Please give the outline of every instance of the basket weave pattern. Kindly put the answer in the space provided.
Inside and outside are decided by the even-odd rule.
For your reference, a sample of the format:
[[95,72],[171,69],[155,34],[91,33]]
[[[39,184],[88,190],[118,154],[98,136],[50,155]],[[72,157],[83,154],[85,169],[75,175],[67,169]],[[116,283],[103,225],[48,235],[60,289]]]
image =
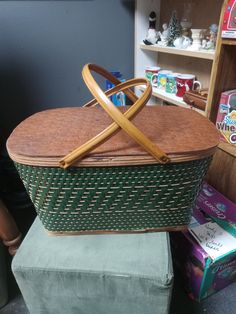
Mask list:
[[149,230],[167,227],[186,226],[189,222],[191,213],[189,209],[192,207],[210,162],[212,158],[206,158],[193,161],[163,165],[157,164],[153,165],[135,166],[72,168],[66,171],[55,167],[36,167],[15,163],[24,184],[36,208],[38,214],[45,228],[50,231],[55,232],[118,231],[126,231]]

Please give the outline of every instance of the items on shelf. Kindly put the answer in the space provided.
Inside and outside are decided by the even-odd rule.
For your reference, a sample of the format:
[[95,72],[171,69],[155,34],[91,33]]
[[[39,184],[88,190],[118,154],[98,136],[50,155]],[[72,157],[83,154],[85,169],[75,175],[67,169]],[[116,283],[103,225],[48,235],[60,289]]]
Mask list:
[[149,16],[149,26],[146,38],[143,40],[144,44],[148,45],[152,45],[157,43],[159,36],[159,32],[157,32],[156,27],[156,13],[153,11],[152,11]]
[[173,47],[174,47],[174,42],[177,38],[181,37],[182,31],[180,23],[177,16],[177,12],[174,10],[172,13],[172,15],[169,23],[168,42],[168,46]]
[[211,24],[209,28],[210,29],[202,29],[199,34],[200,44],[200,49],[209,50],[215,50],[217,37],[218,29],[218,25],[216,24]]
[[177,89],[177,76],[180,74],[178,73],[171,73],[167,75],[166,82],[166,87],[165,91],[168,93],[176,95]]
[[207,102],[208,93],[208,89],[201,89],[201,90],[194,91],[196,90],[191,90],[185,93],[183,97],[183,100],[192,107],[199,108],[197,109],[205,110]]
[[153,75],[151,82],[153,86],[158,87],[160,89],[164,90],[166,89],[167,75],[168,75],[173,72],[167,70],[162,70],[158,72],[158,74]]
[[187,37],[191,39],[192,37],[191,27],[192,27],[191,15],[192,11],[192,3],[184,3],[184,8],[183,13],[180,24],[181,24],[182,30],[182,35]]
[[236,88],[235,90],[231,90],[223,92],[221,95],[216,122],[216,126],[218,130],[219,130],[221,135],[221,139],[223,142],[227,142],[233,145],[236,145]]
[[192,45],[192,42],[190,38],[186,36],[181,36],[177,38],[176,38],[173,43],[175,45],[173,46],[179,49],[186,49]]
[[149,16],[149,25],[148,32],[146,38],[142,41],[147,45],[156,45],[163,47],[171,47],[179,49],[187,49],[192,51],[207,50],[213,50],[215,49],[218,30],[218,25],[214,24],[211,24],[208,30],[204,29],[191,29],[192,23],[190,18],[190,14],[192,9],[191,3],[187,4],[184,4],[184,12],[180,23],[177,16],[177,12],[175,9],[172,13],[169,24],[165,23],[162,26],[162,31],[156,31],[156,14],[153,10]]
[[201,47],[201,43],[200,36],[201,29],[191,29],[192,33],[192,42],[191,46],[188,47],[188,49],[195,51],[199,51]]
[[145,68],[145,76],[150,82],[151,80],[153,75],[158,73],[159,72],[161,68],[157,66],[149,66]]
[[177,88],[176,96],[181,97],[183,97],[185,93],[189,91],[190,90],[194,90],[194,86],[197,85],[199,86],[199,89],[201,89],[201,84],[199,81],[195,81],[195,75],[189,74],[180,74],[176,76]]
[[227,6],[226,7],[224,14],[222,30],[222,37],[225,38],[236,38],[236,0],[229,0],[229,2]]
[[[235,237],[229,232],[228,228],[231,224],[232,217],[234,216],[234,227],[235,225],[235,215],[231,216],[236,209],[234,204],[230,202],[214,189],[205,182],[197,199],[197,204],[193,210],[192,219],[187,232],[181,232],[173,234],[171,236],[174,259],[173,259],[183,278],[185,287],[190,298],[200,301],[236,281],[236,244]],[[221,226],[217,223],[220,222]]]
[[169,30],[167,22],[166,24],[165,22],[162,26],[162,30],[163,28],[162,32],[159,32],[160,40],[158,41],[158,45],[166,47],[167,45],[168,47],[168,38]]
[[174,73],[171,71],[166,69],[162,69],[159,67],[146,67],[145,70],[145,77],[149,80],[151,81],[153,87],[157,88],[166,92],[170,94],[174,94],[178,97],[183,98],[184,94],[187,92],[195,89],[195,85],[198,86],[197,90],[201,90],[201,84],[199,81],[195,81],[195,75],[191,74],[188,74]]

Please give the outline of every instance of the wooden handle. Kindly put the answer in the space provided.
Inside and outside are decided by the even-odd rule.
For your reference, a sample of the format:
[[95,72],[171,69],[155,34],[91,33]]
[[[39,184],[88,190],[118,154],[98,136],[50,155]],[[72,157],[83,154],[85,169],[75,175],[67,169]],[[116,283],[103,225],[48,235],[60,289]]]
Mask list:
[[[96,66],[96,72],[103,76],[105,78],[109,81],[116,86],[120,84],[121,82],[119,79],[114,76],[109,72],[103,68],[97,65]],[[132,90],[128,89],[123,91],[126,95],[132,102],[133,104],[138,98],[137,96]],[[84,105],[83,107],[95,106],[95,105],[99,103],[97,102],[96,98],[92,100]],[[106,93],[107,97],[108,96],[107,94],[108,90]],[[111,93],[110,97],[112,95]],[[118,89],[117,91],[119,91]]]
[[[152,89],[149,81],[143,78],[129,80],[119,84],[105,93],[102,91],[92,76],[89,70],[92,70],[112,80],[114,84],[121,81],[111,78],[109,73],[104,69],[96,65],[88,64],[84,66],[82,73],[83,77],[86,84],[95,98],[86,105],[92,105],[99,103],[107,113],[111,116],[115,123],[113,123],[99,134],[60,160],[60,166],[65,169],[87,154],[96,147],[100,145],[116,133],[120,127],[128,134],[156,159],[162,163],[166,163],[170,161],[169,157],[151,141],[127,119],[134,117],[145,105],[151,96]],[[132,100],[137,99],[133,105],[123,114],[113,104],[108,97],[118,92],[119,91],[124,91]],[[146,85],[146,89],[139,99],[129,88],[138,85]]]
[[[120,130],[120,127],[114,122],[93,138],[84,144],[74,150],[63,158],[60,162],[60,166],[65,169],[77,161],[103,143],[112,136]],[[151,95],[151,89],[147,88],[141,96],[124,114],[126,117],[131,118],[135,116],[139,111],[141,106],[145,105],[149,99],[149,92]],[[107,96],[109,97],[114,94],[118,91],[122,91],[130,87],[141,85],[145,85],[146,81],[145,79],[134,79],[121,83],[115,87],[106,92]],[[96,99],[94,99],[87,104],[95,105],[98,103]]]

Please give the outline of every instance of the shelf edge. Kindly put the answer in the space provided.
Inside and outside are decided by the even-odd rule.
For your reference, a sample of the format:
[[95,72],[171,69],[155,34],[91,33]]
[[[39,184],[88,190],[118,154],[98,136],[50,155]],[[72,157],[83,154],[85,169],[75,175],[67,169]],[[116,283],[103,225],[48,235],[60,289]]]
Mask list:
[[215,52],[195,51],[188,50],[175,48],[171,47],[163,47],[156,45],[151,45],[149,46],[144,44],[140,44],[140,48],[143,50],[158,52],[163,53],[167,53],[177,55],[187,56],[192,57],[209,60],[213,61],[215,56]]

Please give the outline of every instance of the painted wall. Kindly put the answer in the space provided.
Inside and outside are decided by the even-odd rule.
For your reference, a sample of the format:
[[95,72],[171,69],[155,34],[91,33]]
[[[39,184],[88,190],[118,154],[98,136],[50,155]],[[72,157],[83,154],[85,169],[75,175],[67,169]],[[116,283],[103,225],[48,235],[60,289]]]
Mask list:
[[49,108],[68,106],[79,106],[91,98],[89,93],[81,78],[81,71],[84,64],[89,62],[99,64],[110,70],[119,69],[127,79],[133,77],[134,33],[134,0],[76,0],[74,1],[0,1],[0,99],[1,111],[0,115],[1,143],[3,143],[10,132],[20,121],[35,112]]

